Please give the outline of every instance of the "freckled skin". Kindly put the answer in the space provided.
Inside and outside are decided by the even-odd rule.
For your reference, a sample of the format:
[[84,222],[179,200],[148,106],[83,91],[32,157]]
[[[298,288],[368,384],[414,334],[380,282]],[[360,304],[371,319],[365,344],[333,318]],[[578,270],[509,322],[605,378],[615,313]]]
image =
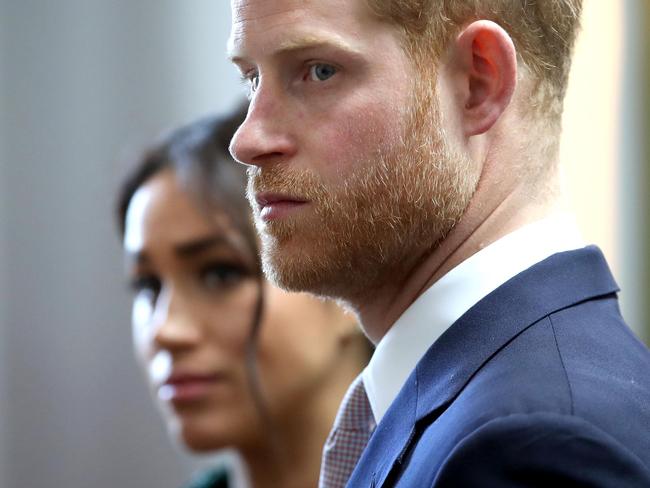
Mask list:
[[[231,152],[236,159],[253,167],[249,175],[249,195],[262,241],[262,259],[266,275],[286,289],[313,293],[342,300],[362,316],[365,305],[391,303],[391,299],[376,301],[380,292],[389,295],[398,292],[411,271],[459,219],[473,191],[476,178],[468,176],[469,161],[450,150],[441,139],[439,108],[433,97],[422,93],[416,81],[418,73],[403,48],[403,41],[397,28],[374,17],[365,2],[331,0],[299,2],[292,0],[235,2],[229,55],[244,77],[251,80],[251,102],[247,118],[232,139]],[[273,212],[264,195],[280,195],[287,200],[300,202],[288,217],[265,223],[260,208]],[[311,68],[326,67],[331,76],[317,77]],[[374,340],[379,334],[365,329]]]

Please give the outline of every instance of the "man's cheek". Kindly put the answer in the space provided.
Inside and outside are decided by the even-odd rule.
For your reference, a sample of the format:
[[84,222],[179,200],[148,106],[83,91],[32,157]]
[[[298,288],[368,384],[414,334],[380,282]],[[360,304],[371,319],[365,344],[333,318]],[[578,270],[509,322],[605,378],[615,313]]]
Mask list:
[[328,171],[342,176],[358,167],[372,162],[379,154],[399,141],[401,130],[395,114],[390,114],[380,110],[369,108],[369,109],[352,114],[335,124],[328,130],[315,134],[315,142],[321,146],[321,152],[325,156],[321,164],[327,166]]

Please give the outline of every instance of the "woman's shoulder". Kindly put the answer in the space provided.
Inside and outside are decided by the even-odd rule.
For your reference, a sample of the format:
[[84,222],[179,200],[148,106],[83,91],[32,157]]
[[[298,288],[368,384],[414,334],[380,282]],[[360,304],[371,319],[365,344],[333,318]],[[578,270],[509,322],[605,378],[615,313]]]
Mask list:
[[219,468],[201,472],[194,476],[183,488],[229,488],[229,474],[227,468]]

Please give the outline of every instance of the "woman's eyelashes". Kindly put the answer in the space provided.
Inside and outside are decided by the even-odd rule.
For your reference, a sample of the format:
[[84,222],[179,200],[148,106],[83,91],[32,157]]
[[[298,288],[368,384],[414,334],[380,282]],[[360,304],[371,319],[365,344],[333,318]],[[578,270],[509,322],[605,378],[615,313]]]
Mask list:
[[149,273],[136,276],[130,281],[129,286],[135,296],[146,296],[151,303],[155,302],[160,294],[163,287],[169,287],[184,286],[183,283],[191,284],[191,287],[212,293],[226,291],[236,286],[251,275],[250,271],[244,266],[234,262],[215,261],[190,268],[182,275],[162,277]]
[[239,284],[243,279],[247,278],[250,274],[246,268],[241,265],[234,263],[218,262],[214,262],[201,267],[199,274],[200,281],[203,287],[209,291],[217,291],[231,288]]

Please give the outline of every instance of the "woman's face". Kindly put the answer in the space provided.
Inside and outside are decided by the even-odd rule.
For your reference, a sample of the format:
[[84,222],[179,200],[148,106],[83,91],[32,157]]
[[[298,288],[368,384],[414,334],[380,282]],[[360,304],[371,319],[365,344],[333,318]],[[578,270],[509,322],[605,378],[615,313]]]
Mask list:
[[[172,170],[167,168],[146,181],[133,196],[127,212],[124,241],[124,248],[134,295],[132,314],[133,337],[135,349],[171,433],[192,450],[205,451],[230,446],[239,447],[259,445],[264,431],[251,395],[245,360],[246,349],[251,332],[254,308],[259,291],[250,246],[223,213],[216,211],[208,217],[181,188]],[[354,327],[352,320],[331,304],[302,294],[289,294],[264,283],[265,302],[258,359],[263,393],[272,421],[282,424],[306,406],[328,382],[328,378],[340,360],[344,338]]]

